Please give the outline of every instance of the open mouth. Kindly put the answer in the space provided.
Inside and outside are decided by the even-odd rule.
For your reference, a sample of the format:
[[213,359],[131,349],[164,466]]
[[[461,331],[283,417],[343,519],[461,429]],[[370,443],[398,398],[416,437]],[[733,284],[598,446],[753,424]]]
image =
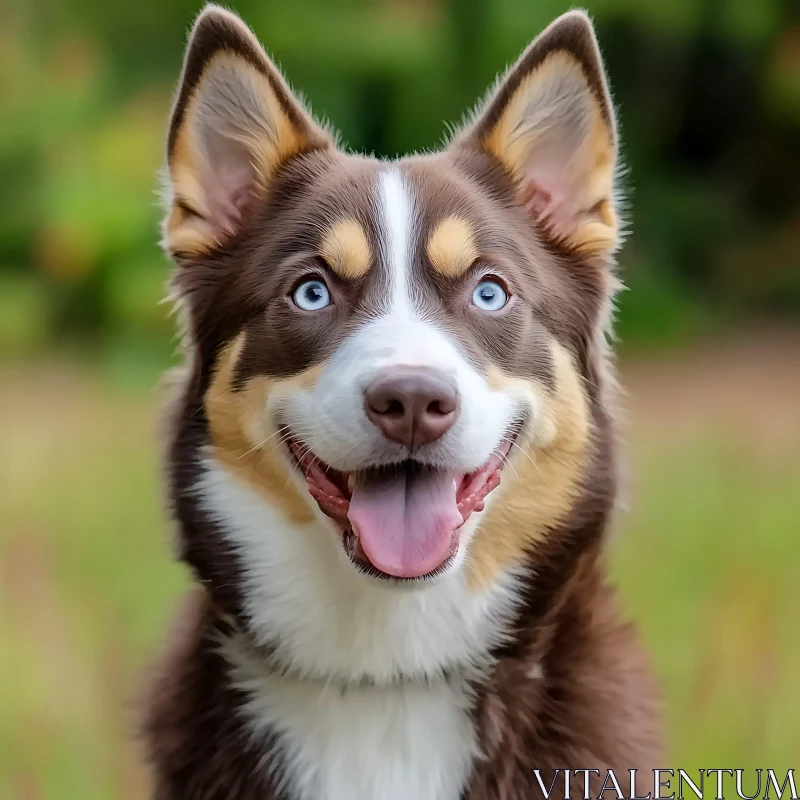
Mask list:
[[519,431],[517,427],[505,436],[502,445],[482,467],[472,473],[460,473],[444,468],[431,467],[412,460],[392,465],[372,467],[349,473],[336,470],[325,464],[298,439],[289,437],[287,443],[295,464],[305,477],[309,492],[324,513],[334,520],[342,530],[344,548],[355,566],[377,577],[395,579],[415,579],[432,576],[446,570],[458,552],[461,528],[473,512],[483,511],[485,499],[500,483],[503,466]]

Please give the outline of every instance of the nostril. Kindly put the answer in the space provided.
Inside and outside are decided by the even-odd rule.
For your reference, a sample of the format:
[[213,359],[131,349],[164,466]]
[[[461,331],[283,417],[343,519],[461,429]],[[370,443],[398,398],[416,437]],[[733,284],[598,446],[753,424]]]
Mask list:
[[389,397],[374,397],[368,399],[368,409],[373,413],[382,417],[387,417],[398,418],[405,416],[405,407],[402,401],[398,399]]
[[428,405],[426,409],[427,414],[437,417],[446,416],[454,411],[449,403],[444,403],[440,400],[433,400]]
[[402,402],[396,399],[390,399],[385,411],[380,412],[387,416],[400,417],[404,416],[405,412],[405,408]]

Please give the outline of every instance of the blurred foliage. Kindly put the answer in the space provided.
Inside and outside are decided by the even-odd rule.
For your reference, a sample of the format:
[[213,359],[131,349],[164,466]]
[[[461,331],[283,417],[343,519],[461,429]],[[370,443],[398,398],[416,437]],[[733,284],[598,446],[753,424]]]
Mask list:
[[[623,278],[631,290],[620,298],[620,328],[627,339],[650,341],[690,335],[719,322],[736,322],[748,316],[797,315],[800,309],[800,5],[794,0],[590,0],[621,117],[632,235],[622,255]],[[165,293],[166,261],[157,248],[160,212],[157,193],[163,136],[186,31],[200,4],[189,0],[116,4],[87,0],[13,0],[0,31],[0,180],[0,352],[23,353],[74,339],[106,349],[161,350],[170,343],[172,323],[158,301]],[[252,26],[319,116],[332,119],[350,148],[388,156],[438,145],[448,122],[457,121],[536,32],[570,5],[562,0],[296,0],[239,0],[233,6]]]

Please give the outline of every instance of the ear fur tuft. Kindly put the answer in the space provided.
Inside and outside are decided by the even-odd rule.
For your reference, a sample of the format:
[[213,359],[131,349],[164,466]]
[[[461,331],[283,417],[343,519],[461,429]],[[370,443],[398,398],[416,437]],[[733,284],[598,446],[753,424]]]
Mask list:
[[616,124],[599,50],[591,21],[584,11],[570,11],[557,19],[531,43],[514,66],[507,72],[470,126],[454,141],[454,146],[478,147],[495,157],[515,181],[519,201],[539,226],[577,250],[593,253],[610,253],[617,245],[619,230],[614,194],[617,147]]
[[199,254],[219,245],[240,229],[253,202],[262,195],[276,170],[292,156],[314,149],[332,146],[332,138],[314,122],[291,91],[249,28],[236,15],[212,4],[201,12],[189,36],[181,79],[171,118],[167,141],[169,212],[164,224],[164,244],[171,254]]

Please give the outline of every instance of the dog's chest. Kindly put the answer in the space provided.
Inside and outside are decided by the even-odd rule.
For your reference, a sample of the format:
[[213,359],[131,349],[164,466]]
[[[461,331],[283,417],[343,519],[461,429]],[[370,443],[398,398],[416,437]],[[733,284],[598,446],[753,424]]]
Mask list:
[[469,700],[463,685],[443,680],[428,684],[346,688],[273,675],[249,679],[237,670],[239,687],[245,689],[249,700],[245,710],[254,734],[279,742],[270,762],[274,780],[282,786],[285,797],[298,800],[458,800],[468,780],[476,750],[476,735],[470,715]]

